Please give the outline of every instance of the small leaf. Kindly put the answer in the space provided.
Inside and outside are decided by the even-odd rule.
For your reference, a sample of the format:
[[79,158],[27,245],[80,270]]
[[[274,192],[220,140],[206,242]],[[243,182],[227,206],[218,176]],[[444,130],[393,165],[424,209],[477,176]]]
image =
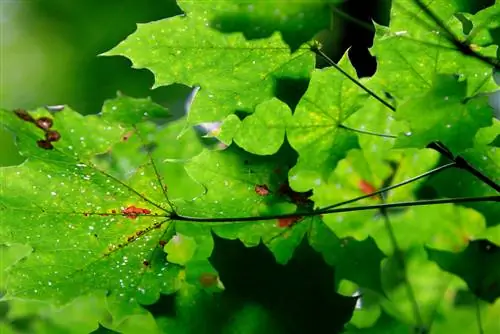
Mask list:
[[184,265],[191,259],[194,254],[196,250],[197,245],[194,239],[180,234],[176,234],[168,244],[164,247],[164,251],[168,254],[167,259],[169,262]]

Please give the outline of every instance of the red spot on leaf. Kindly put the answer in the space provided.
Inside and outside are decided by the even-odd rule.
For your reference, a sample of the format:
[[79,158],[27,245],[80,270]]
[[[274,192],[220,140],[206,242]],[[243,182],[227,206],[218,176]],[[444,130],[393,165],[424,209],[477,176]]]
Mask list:
[[289,227],[296,223],[297,222],[303,219],[304,218],[299,216],[295,216],[293,217],[283,218],[279,218],[277,224],[277,226],[282,228],[285,227]]
[[[377,189],[370,183],[364,180],[361,180],[358,185],[358,186],[361,191],[362,192],[367,195],[373,193],[377,191]],[[377,198],[379,196],[375,195],[374,194],[373,198]]]
[[146,260],[144,260],[143,263],[144,266],[148,267],[150,264],[150,262]]
[[267,196],[269,193],[270,192],[268,186],[264,184],[262,185],[256,185],[254,189],[256,193],[260,196]]
[[133,206],[130,206],[123,210],[122,209],[122,214],[131,219],[136,219],[138,215],[143,214],[150,214],[151,212],[150,210]]
[[35,122],[36,125],[40,128],[44,130],[49,130],[52,126],[53,125],[53,121],[51,118],[45,117],[39,117]]
[[216,274],[210,273],[202,273],[199,278],[199,281],[202,286],[206,288],[208,288],[212,287],[216,285],[218,281],[218,277]]

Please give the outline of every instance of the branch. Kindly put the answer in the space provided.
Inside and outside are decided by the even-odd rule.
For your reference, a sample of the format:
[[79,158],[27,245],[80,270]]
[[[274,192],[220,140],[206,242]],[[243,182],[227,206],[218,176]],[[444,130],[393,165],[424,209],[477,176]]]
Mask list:
[[253,217],[217,217],[211,218],[197,217],[193,217],[181,215],[175,212],[170,213],[169,218],[172,220],[188,222],[222,223],[249,222],[262,221],[278,219],[316,216],[320,215],[347,212],[392,208],[446,204],[453,203],[488,202],[486,201],[500,202],[500,196],[484,196],[480,197],[466,197],[454,198],[436,199],[415,201],[411,201],[391,203],[385,203],[373,205],[369,205],[356,207],[325,209],[316,210],[308,212],[298,212],[289,214],[273,215]]

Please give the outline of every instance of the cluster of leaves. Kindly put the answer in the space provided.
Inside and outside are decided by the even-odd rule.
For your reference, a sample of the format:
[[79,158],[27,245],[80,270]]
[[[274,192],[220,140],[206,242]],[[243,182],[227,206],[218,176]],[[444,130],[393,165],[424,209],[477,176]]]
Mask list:
[[[474,14],[461,13],[460,2],[399,0],[392,4],[390,26],[377,26],[372,51],[379,65],[374,77],[359,79],[347,56],[327,68],[315,69],[316,56],[327,57],[312,39],[329,25],[329,9],[338,1],[314,0],[305,2],[261,1],[177,1],[184,15],[140,25],[134,33],[105,55],[123,55],[131,59],[136,68],[148,68],[155,76],[155,86],[179,83],[199,88],[186,119],[168,123],[168,111],[149,100],[120,96],[106,102],[101,113],[84,117],[67,107],[55,113],[41,108],[30,112],[2,110],[1,123],[16,134],[19,151],[27,160],[20,166],[2,168],[0,206],[2,221],[0,228],[0,286],[9,302],[5,330],[13,329],[12,321],[33,314],[43,314],[49,322],[37,324],[37,331],[92,332],[100,325],[121,332],[197,332],[211,330],[218,333],[251,332],[337,332],[345,327],[351,333],[404,332],[414,328],[435,332],[499,332],[500,256],[498,141],[499,127],[485,94],[497,89],[492,73],[498,55],[500,3]],[[224,145],[208,146],[194,133],[193,126],[204,122],[221,122],[221,126],[210,134]],[[304,85],[308,88],[299,95],[283,93],[283,86]],[[57,134],[57,141],[46,138],[49,130]],[[50,120],[50,127],[41,128],[39,120]]]

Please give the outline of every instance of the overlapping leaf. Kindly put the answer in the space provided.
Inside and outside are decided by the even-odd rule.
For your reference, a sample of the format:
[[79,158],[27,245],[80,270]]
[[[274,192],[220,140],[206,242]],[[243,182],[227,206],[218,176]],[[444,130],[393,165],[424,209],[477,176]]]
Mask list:
[[236,110],[240,110],[250,112],[258,104],[274,96],[276,80],[282,78],[307,79],[314,65],[314,57],[308,48],[302,48],[291,54],[288,47],[277,34],[265,39],[247,42],[241,33],[224,35],[211,27],[211,22],[218,11],[229,11],[233,8],[237,9],[237,4],[217,1],[179,1],[180,7],[185,11],[185,15],[139,25],[137,31],[112,50],[105,54],[110,55],[123,55],[131,59],[135,68],[147,68],[155,74],[155,86],[177,83],[201,87],[194,100],[189,115],[189,123],[194,124],[207,121],[218,121]]
[[[467,78],[468,84],[466,96],[470,96],[479,92],[492,91],[496,86],[492,79],[492,66],[471,56],[465,56],[454,46],[446,32],[435,22],[412,0],[401,0],[394,3],[391,12],[391,22],[389,28],[377,26],[377,32],[371,52],[377,57],[378,66],[376,75],[368,80],[367,84],[375,89],[379,89],[388,92],[395,97],[397,102],[402,102],[407,98],[421,93],[433,85],[436,73],[445,74],[457,74],[462,80]],[[456,12],[452,1],[421,1],[424,5],[437,15],[446,26],[456,27],[460,26],[459,21],[452,15]],[[492,46],[487,48],[475,50],[486,56],[495,58],[497,47]]]
[[302,44],[312,39],[315,34],[324,29],[329,29],[331,24],[332,16],[330,6],[343,2],[339,0],[325,0],[297,1],[287,2],[279,1],[260,1],[232,0],[217,12],[213,21],[213,25],[222,32],[243,32],[246,38],[252,39],[268,37],[275,31],[279,31],[283,36],[284,41],[289,45],[292,50],[296,50]]
[[466,82],[460,82],[452,76],[441,75],[436,77],[430,89],[423,94],[408,98],[398,109],[396,116],[400,119],[408,121],[410,125],[410,131],[398,139],[396,147],[410,147],[425,148],[430,142],[439,141],[457,155],[466,149],[472,147],[476,133],[481,128],[492,125],[492,109],[489,105],[486,97],[479,97],[468,100],[466,96]]
[[[287,137],[290,144],[299,154],[297,165],[291,170],[291,182],[295,190],[304,191],[312,188],[315,182],[325,181],[336,165],[351,149],[359,147],[356,135],[352,132],[342,127],[342,123],[363,106],[363,102],[367,99],[367,94],[362,94],[355,84],[345,79],[344,75],[333,67],[314,71],[309,87],[297,106],[292,118],[287,127]],[[339,64],[348,73],[355,76],[355,71],[345,55]]]

